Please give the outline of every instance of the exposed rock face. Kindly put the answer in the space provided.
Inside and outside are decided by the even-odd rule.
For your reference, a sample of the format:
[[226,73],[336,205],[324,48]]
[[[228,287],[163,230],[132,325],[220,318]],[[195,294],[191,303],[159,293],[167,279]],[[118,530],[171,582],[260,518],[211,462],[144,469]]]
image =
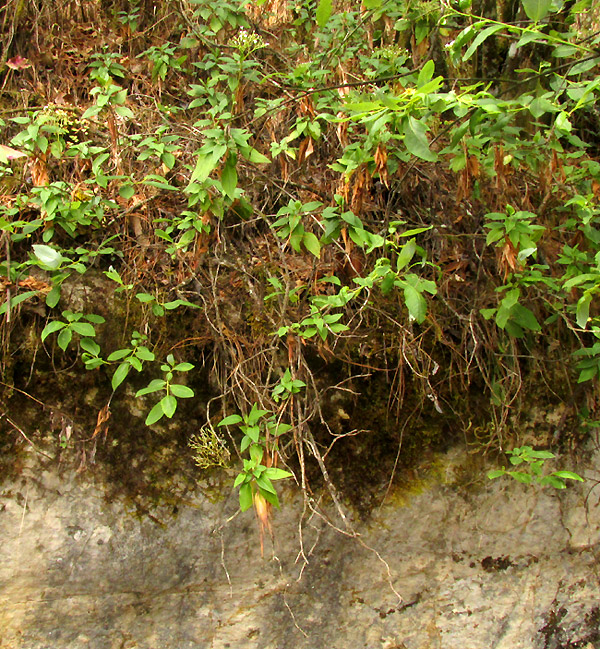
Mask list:
[[[275,515],[275,552],[261,560],[256,526],[251,513],[236,516],[236,495],[228,492],[215,504],[199,491],[174,513],[156,510],[154,519],[135,517],[126,503],[105,501],[103,490],[86,475],[43,470],[32,457],[19,480],[3,483],[0,494],[0,646],[4,649],[164,649],[211,648],[311,649],[384,648],[547,649],[600,647],[600,585],[597,560],[600,536],[600,490],[591,479],[564,492],[530,487],[504,480],[485,482],[468,492],[446,480],[437,481],[403,505],[385,504],[368,524],[356,524],[364,544],[340,534],[317,518],[305,522],[303,549],[309,563],[302,569],[298,531],[301,503],[291,492],[284,494],[283,510]],[[382,560],[364,545],[375,549],[390,567],[390,578]],[[454,450],[449,465],[461,456]]]

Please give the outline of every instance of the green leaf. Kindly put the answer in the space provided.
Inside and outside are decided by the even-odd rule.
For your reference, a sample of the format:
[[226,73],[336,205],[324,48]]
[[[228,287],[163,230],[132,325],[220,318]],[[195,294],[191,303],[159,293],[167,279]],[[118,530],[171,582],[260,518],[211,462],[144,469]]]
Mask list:
[[276,495],[276,491],[269,478],[265,477],[265,471],[258,477],[256,477],[256,484],[260,487],[261,491],[265,491]]
[[[502,305],[497,311],[496,316],[496,322],[497,326],[503,329],[507,328],[511,314],[511,310]],[[517,334],[517,338],[522,336],[522,329],[517,326],[516,328],[521,334]]]
[[201,308],[199,305],[183,300],[179,299],[177,300],[168,302],[163,305],[167,310],[172,310],[177,308],[181,306],[184,306],[198,309]]
[[105,318],[99,315],[95,314],[89,314],[84,316],[84,319],[86,319],[90,322],[96,323],[97,324],[101,324],[105,322]]
[[532,459],[540,459],[544,460],[548,459],[552,459],[556,456],[551,451],[544,451],[528,450],[523,454],[525,460]]
[[178,191],[178,187],[174,186],[167,182],[163,176],[154,174],[150,174],[146,176],[141,182],[146,185],[169,191]]
[[224,145],[219,145],[209,152],[200,153],[194,170],[190,179],[190,183],[205,181],[211,173],[216,167],[223,154],[227,151],[227,147]]
[[260,428],[257,426],[247,426],[244,431],[245,435],[249,438],[255,443],[259,443],[260,432]]
[[263,447],[257,444],[252,444],[250,447],[250,454],[251,460],[258,464],[259,464],[262,459],[264,452]]
[[565,479],[569,479],[583,482],[585,478],[583,478],[577,474],[569,471],[557,471],[550,475]]
[[136,371],[141,372],[142,370],[142,363],[136,356],[132,355],[128,358],[128,362]]
[[127,356],[131,353],[131,350],[127,349],[119,349],[110,354],[107,359],[110,363],[114,361],[119,360]]
[[417,88],[420,88],[430,81],[433,75],[435,68],[434,60],[429,59],[425,64],[419,73],[417,81]]
[[145,421],[145,425],[149,426],[155,423],[163,417],[164,413],[160,402],[158,402],[151,410],[148,415]]
[[410,315],[420,324],[425,320],[427,308],[427,304],[425,299],[419,291],[408,284],[404,286],[404,296],[406,305]]
[[69,344],[72,338],[72,332],[70,328],[64,328],[59,334],[57,339],[57,343],[62,350],[65,351]]
[[271,433],[275,436],[280,436],[285,433],[292,429],[292,426],[288,424],[282,423],[278,425],[273,429],[271,429]]
[[97,105],[92,105],[85,111],[81,118],[82,120],[88,119],[95,116],[100,112],[102,107]]
[[553,474],[551,474],[546,476],[541,479],[538,479],[541,485],[549,485],[558,489],[565,489],[566,485],[561,478],[557,477]]
[[45,300],[46,304],[49,308],[54,308],[58,303],[60,299],[61,293],[61,287],[60,283],[55,283],[51,290],[47,295]]
[[265,415],[270,411],[259,409],[255,402],[252,408],[246,419],[246,423],[251,426],[255,425],[258,420]]
[[119,106],[115,106],[115,111],[119,116],[130,119],[134,117],[134,114],[132,110],[128,107],[124,105],[117,105]]
[[169,394],[164,396],[159,403],[160,403],[162,409],[165,415],[169,418],[171,418],[175,412],[177,407],[177,399],[173,396]]
[[589,318],[589,312],[592,294],[587,292],[577,301],[576,319],[577,323],[580,328],[585,329]]
[[80,347],[85,351],[95,356],[97,356],[100,352],[100,346],[96,342],[89,338],[82,338],[80,341]]
[[503,470],[493,470],[489,471],[487,475],[488,479],[494,479],[502,476],[506,473],[505,469],[501,469]]
[[270,159],[255,149],[251,147],[247,155],[243,155],[251,162],[257,164],[268,164],[272,161]]
[[144,361],[155,361],[155,354],[143,346],[138,346],[136,349],[136,356]]
[[234,484],[234,488],[239,486],[240,485],[247,479],[247,474],[244,472],[240,472],[235,479]]
[[480,45],[491,35],[505,28],[505,24],[494,24],[484,29],[478,33],[476,37],[465,53],[463,57],[463,61],[467,61],[475,52]]
[[316,10],[316,18],[318,26],[321,28],[325,27],[331,15],[332,11],[332,0],[320,0]]
[[237,424],[243,421],[242,417],[237,414],[233,414],[226,417],[222,420],[219,422],[218,426],[224,426]]
[[237,157],[234,153],[230,153],[223,168],[221,176],[221,184],[224,192],[229,198],[233,200],[238,181],[238,176],[236,168],[237,162]]
[[62,329],[67,326],[65,323],[58,321],[52,321],[46,325],[41,334],[41,340],[42,342],[51,334]]
[[72,330],[82,336],[89,337],[95,337],[96,333],[94,328],[91,324],[87,323],[79,322],[75,322],[71,324]]
[[562,133],[569,133],[572,129],[572,125],[570,121],[566,112],[561,111],[556,118],[555,122],[555,126],[556,130]]
[[180,363],[179,363],[172,368],[172,371],[178,371],[185,372],[189,371],[194,368],[194,365],[190,363],[184,362]]
[[271,480],[275,480],[284,479],[290,477],[293,475],[291,472],[275,467],[270,467],[265,470],[263,474],[265,476]]
[[437,157],[436,153],[430,150],[427,138],[425,125],[420,121],[409,115],[404,127],[404,142],[407,149],[411,154],[424,160],[432,162],[436,161]]
[[[412,237],[416,235],[432,229],[434,227],[431,225],[427,226],[414,228],[401,232],[397,232],[397,236],[400,238]],[[390,227],[390,232],[396,232],[396,228]]]
[[550,11],[552,4],[552,0],[522,0],[522,4],[525,11],[531,21],[538,22],[544,18]]
[[250,482],[245,482],[247,483],[242,484],[239,491],[239,498],[240,508],[242,512],[247,510],[252,507],[253,502],[252,493],[252,487]]
[[171,384],[169,388],[170,392],[177,398],[189,398],[194,396],[194,391],[190,388],[184,385],[178,384]]
[[530,484],[532,481],[532,476],[528,473],[523,472],[519,471],[510,471],[506,472],[512,477],[519,482],[526,484]]
[[552,52],[552,56],[558,58],[566,58],[575,56],[579,51],[577,47],[570,45],[562,44],[555,46]]
[[264,499],[275,507],[279,509],[280,505],[279,506],[279,501],[276,493],[274,492],[267,491],[259,487],[259,492]]
[[148,385],[148,386],[139,390],[135,394],[136,398],[141,396],[159,391],[166,387],[166,381],[159,379],[153,379]]
[[[31,297],[38,295],[38,291],[28,291],[11,298],[10,303],[11,308],[28,299]],[[0,308],[0,314],[6,313],[7,309],[8,301],[5,301]]]
[[84,362],[86,370],[92,370],[97,368],[103,365],[104,361],[100,358],[92,357],[91,358],[89,354],[85,353],[81,355]]
[[397,263],[397,270],[400,271],[408,265],[412,259],[416,251],[416,241],[412,239],[403,245],[398,254]]
[[119,189],[119,194],[122,198],[127,199],[128,199],[132,198],[135,193],[135,189],[133,185],[131,184],[124,184],[126,185],[122,185]]
[[34,254],[43,265],[53,270],[59,268],[64,259],[61,253],[49,246],[40,244],[35,244],[32,246]]
[[169,310],[173,310],[177,308],[183,304],[182,300],[178,299],[173,301],[167,302],[162,305],[165,309]]
[[514,322],[525,329],[533,331],[541,331],[541,326],[532,311],[525,307],[517,303],[513,309],[512,314]]
[[580,383],[593,379],[596,375],[600,374],[600,367],[597,366],[584,369],[580,372],[577,382]]
[[112,377],[111,383],[113,391],[115,391],[119,385],[123,382],[129,373],[132,366],[128,363],[124,362],[119,365],[115,371]]
[[305,232],[303,239],[303,243],[307,250],[310,252],[318,259],[320,258],[320,244],[318,239],[313,233]]

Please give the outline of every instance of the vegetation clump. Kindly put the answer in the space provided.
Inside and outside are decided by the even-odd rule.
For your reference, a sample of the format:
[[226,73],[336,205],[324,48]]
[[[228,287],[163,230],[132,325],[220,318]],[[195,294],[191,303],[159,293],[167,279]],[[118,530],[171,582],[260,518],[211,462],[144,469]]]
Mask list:
[[[596,418],[594,391],[600,375],[600,205],[599,114],[600,15],[590,0],[527,0],[491,3],[480,0],[245,1],[171,0],[85,0],[79,3],[45,2],[7,5],[0,12],[4,32],[0,98],[0,231],[4,258],[0,263],[4,411],[16,394],[48,407],[57,407],[51,382],[38,392],[27,383],[34,373],[85,368],[97,378],[92,414],[70,413],[81,420],[78,434],[69,438],[86,463],[121,434],[109,413],[126,397],[158,394],[134,425],[166,430],[178,420],[200,467],[225,466],[231,453],[242,460],[237,485],[242,510],[254,506],[267,530],[271,506],[280,504],[273,482],[293,475],[303,491],[308,512],[317,508],[310,486],[317,471],[347,527],[334,469],[363,472],[365,485],[378,473],[362,465],[356,441],[369,434],[369,445],[389,448],[386,481],[424,445],[446,444],[449,425],[485,449],[516,447],[532,385],[544,384],[542,405],[564,404],[565,416],[553,436],[555,451],[580,441],[565,433],[569,423]],[[76,280],[83,286],[93,272],[103,277],[103,293],[116,295],[124,307],[95,314],[92,298],[79,310],[66,288]],[[550,451],[517,446],[511,459],[548,458]],[[27,346],[35,339],[27,370],[14,371],[14,355]],[[548,485],[575,476],[555,471]],[[428,431],[415,452],[415,430]]]

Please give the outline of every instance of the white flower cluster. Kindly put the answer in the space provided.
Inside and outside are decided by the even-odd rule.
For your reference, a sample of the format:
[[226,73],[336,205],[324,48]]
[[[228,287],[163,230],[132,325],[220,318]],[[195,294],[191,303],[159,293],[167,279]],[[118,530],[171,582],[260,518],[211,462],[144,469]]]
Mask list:
[[245,29],[241,29],[236,36],[232,39],[231,44],[245,54],[258,50],[267,46],[267,44],[261,36],[254,32],[250,32]]

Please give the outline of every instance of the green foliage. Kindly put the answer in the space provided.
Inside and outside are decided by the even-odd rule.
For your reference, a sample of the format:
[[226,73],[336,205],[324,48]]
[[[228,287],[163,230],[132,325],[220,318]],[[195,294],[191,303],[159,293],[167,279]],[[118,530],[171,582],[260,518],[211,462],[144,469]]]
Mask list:
[[[118,366],[113,374],[111,382],[113,392],[123,383],[132,368],[138,372],[142,371],[145,362],[151,362],[155,360],[155,355],[144,344],[147,340],[147,336],[134,330],[129,347],[116,350],[109,355],[107,359],[108,363],[118,362]],[[84,358],[88,369],[94,369],[97,363],[95,357],[88,360]]]
[[145,138],[138,144],[141,150],[138,160],[143,161],[156,157],[170,171],[175,165],[176,158],[174,154],[180,150],[177,144],[179,141],[179,137],[175,135],[165,135],[168,130],[166,126],[161,126],[156,133]]
[[287,368],[284,373],[279,382],[272,391],[273,400],[277,403],[281,400],[287,400],[291,395],[298,394],[302,388],[306,387],[306,383],[298,379],[293,379],[289,368]]
[[176,47],[170,43],[166,42],[159,46],[152,46],[145,51],[138,55],[138,58],[147,57],[152,63],[151,77],[153,81],[165,81],[168,71],[179,71],[183,70],[182,65],[187,59],[187,55],[183,55],[178,57],[175,55]]
[[541,326],[532,311],[519,302],[521,292],[519,288],[513,288],[507,291],[498,308],[481,310],[482,315],[487,319],[495,316],[495,321],[499,328],[505,330],[512,336],[520,339],[524,336],[525,331],[531,331],[536,332],[541,330]]
[[55,320],[48,323],[44,328],[41,334],[41,341],[44,342],[47,337],[54,333],[58,333],[57,344],[65,352],[73,338],[73,334],[77,334],[80,338],[80,347],[85,350],[89,346],[89,342],[83,342],[87,339],[95,337],[96,333],[94,325],[104,323],[105,319],[101,316],[92,314],[73,313],[67,310],[61,312],[65,321]]
[[243,10],[245,2],[236,2],[232,0],[226,0],[216,3],[211,0],[195,0],[194,18],[200,22],[199,36],[213,37],[226,28],[231,28],[250,27]]
[[199,234],[210,232],[210,227],[197,212],[189,210],[184,210],[175,218],[163,218],[155,219],[155,223],[161,225],[162,227],[155,229],[155,235],[168,243],[164,251],[174,258],[178,252],[185,252],[193,243]]
[[249,458],[243,458],[243,468],[234,481],[234,487],[239,487],[239,499],[241,511],[245,511],[253,505],[255,493],[259,493],[267,502],[279,508],[279,500],[273,482],[282,479],[293,476],[290,472],[273,466],[267,466],[261,462],[266,456],[266,445],[268,436],[276,445],[278,437],[291,429],[290,425],[281,423],[266,410],[261,410],[255,402],[248,414],[244,416],[235,414],[225,417],[218,425],[219,427],[237,425],[243,434],[240,446],[241,453],[248,452]]
[[292,248],[297,252],[300,252],[302,246],[319,259],[321,246],[318,239],[315,234],[306,231],[302,223],[303,216],[309,214],[323,205],[319,202],[311,202],[303,205],[300,201],[290,201],[287,206],[280,208],[276,215],[280,217],[273,223],[273,227],[276,231],[279,237],[287,239]]
[[69,139],[73,141],[79,139],[79,134],[82,133],[75,114],[57,106],[50,105],[43,109],[31,112],[24,116],[19,116],[11,119],[12,122],[25,128],[11,139],[11,144],[35,155],[44,155],[49,154],[58,159],[64,154]]
[[95,98],[95,103],[88,108],[82,116],[83,120],[98,116],[105,109],[112,111],[122,118],[133,118],[133,113],[130,108],[125,105],[127,100],[127,90],[114,82],[115,78],[124,79],[127,71],[117,60],[120,55],[104,51],[103,53],[96,53],[89,64],[90,78],[98,84],[90,90],[90,95]]
[[[249,414],[226,417],[220,425],[239,425],[244,465],[236,480],[242,509],[250,508],[256,495],[277,506],[273,481],[291,475],[274,467],[283,418],[300,423],[287,453],[312,449],[304,437],[316,416],[306,404],[316,399],[315,381],[297,379],[293,367],[309,371],[314,355],[376,369],[400,358],[398,383],[430,397],[437,390],[454,390],[454,376],[465,376],[465,385],[487,385],[498,437],[508,412],[512,377],[528,378],[534,358],[544,379],[566,364],[565,381],[594,382],[600,380],[600,165],[598,158],[599,40],[590,4],[534,0],[497,4],[427,0],[367,0],[343,7],[329,0],[272,3],[202,0],[156,8],[156,25],[146,28],[147,14],[137,0],[110,9],[102,49],[64,49],[83,75],[77,88],[57,80],[56,103],[42,106],[7,80],[6,137],[13,148],[0,146],[0,228],[6,248],[0,270],[7,297],[0,309],[6,324],[20,312],[34,319],[59,305],[67,278],[96,268],[128,307],[123,342],[106,357],[95,337],[95,319],[67,311],[44,326],[40,338],[46,343],[52,334],[63,351],[77,340],[85,368],[110,376],[113,392],[151,365],[167,334],[172,350],[185,338],[212,346],[216,367],[237,359],[236,371],[218,373],[219,389]],[[145,420],[149,425],[175,415],[178,399],[193,397],[192,388],[173,382],[174,373],[193,369],[169,356],[159,377],[137,393],[161,395]],[[560,471],[542,477],[543,452],[524,447],[512,452],[511,464],[527,464],[529,471],[502,471],[518,480],[555,485],[575,477]],[[202,466],[226,464],[223,444],[208,423],[193,443]],[[427,367],[443,358],[449,373],[431,384]],[[192,318],[171,313],[181,307],[194,309],[196,331],[187,331]],[[281,356],[291,361],[273,388]],[[46,78],[41,63],[25,84]],[[563,354],[545,365],[546,350]],[[241,318],[228,320],[229,301]]]
[[[137,391],[135,396],[137,397],[158,392],[165,392],[164,396],[157,402],[146,417],[145,424],[150,426],[158,421],[163,417],[172,418],[177,408],[178,402],[177,400],[183,398],[190,398],[194,396],[194,391],[186,385],[171,382],[174,377],[174,372],[187,372],[193,369],[195,365],[185,362],[177,362],[172,354],[167,355],[166,362],[161,365],[161,369],[164,373],[164,379],[154,379],[144,388]],[[137,355],[136,360],[141,360],[138,347],[135,349]],[[127,361],[131,364],[132,356],[128,356]]]
[[527,470],[513,470],[504,468],[488,472],[488,479],[495,479],[502,476],[507,475],[521,483],[528,484],[536,483],[545,486],[551,486],[558,489],[564,489],[567,485],[566,480],[583,481],[583,478],[577,474],[570,471],[555,471],[551,473],[544,474],[543,470],[546,460],[555,458],[554,454],[548,451],[539,451],[535,450],[530,446],[517,447],[508,453],[511,465],[516,466],[525,464]]
[[518,260],[522,261],[536,253],[537,249],[537,242],[544,231],[545,227],[531,222],[537,216],[531,212],[517,211],[508,204],[506,213],[487,213],[486,218],[491,222],[484,224],[489,230],[486,239],[486,245],[495,244],[498,248],[508,239],[518,254]]
[[325,342],[329,334],[336,334],[349,330],[348,326],[338,321],[343,317],[343,313],[326,313],[322,311],[315,305],[311,305],[310,308],[311,315],[293,324],[280,327],[277,332],[278,337],[286,336],[290,332],[296,333],[304,339],[310,339],[318,333],[321,339]]
[[136,298],[139,302],[150,306],[153,314],[158,317],[161,317],[165,315],[167,311],[171,311],[180,307],[185,306],[198,309],[199,306],[185,300],[179,299],[166,302],[159,301],[157,297],[147,293],[141,292],[136,294]]

